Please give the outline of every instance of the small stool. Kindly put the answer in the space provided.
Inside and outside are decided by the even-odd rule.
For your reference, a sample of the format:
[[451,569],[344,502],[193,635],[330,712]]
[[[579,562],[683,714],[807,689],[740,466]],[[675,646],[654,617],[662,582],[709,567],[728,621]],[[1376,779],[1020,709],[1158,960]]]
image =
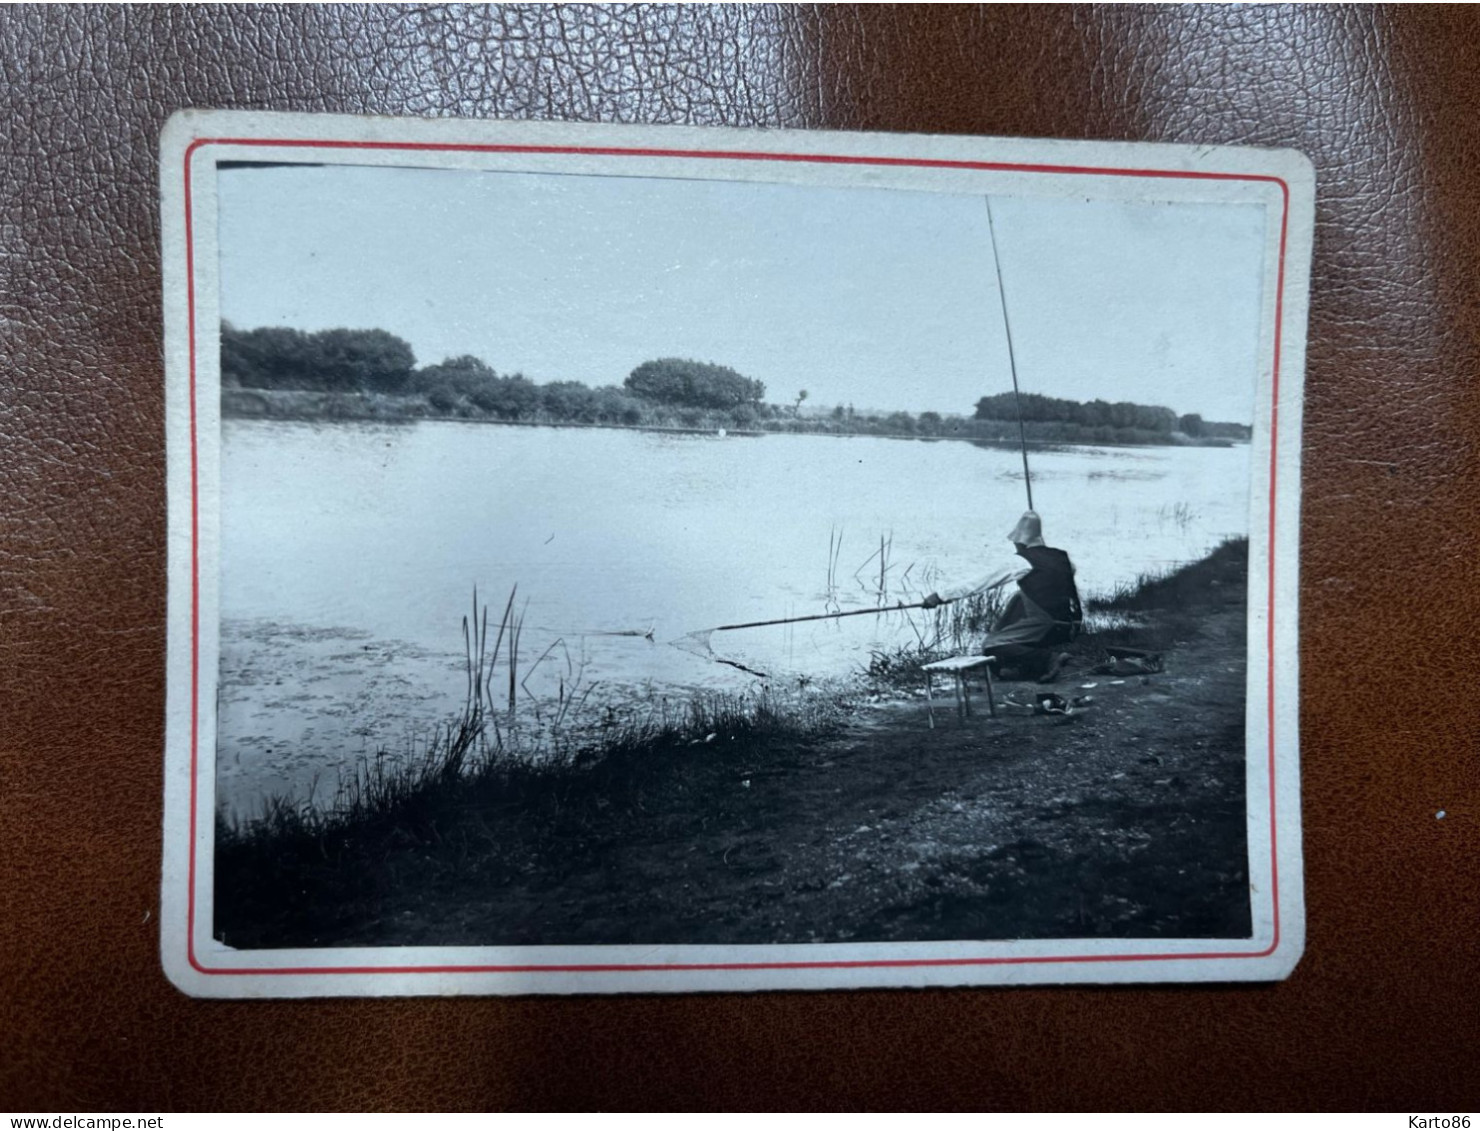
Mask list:
[[954,675],[958,719],[963,723],[971,715],[969,693],[965,680],[966,673],[981,668],[985,674],[987,698],[990,716],[996,719],[990,664],[995,660],[995,656],[958,656],[924,665],[922,670],[926,673],[927,689],[927,702],[931,729],[935,728],[935,718],[933,710],[933,688],[932,677],[934,672],[947,672]]

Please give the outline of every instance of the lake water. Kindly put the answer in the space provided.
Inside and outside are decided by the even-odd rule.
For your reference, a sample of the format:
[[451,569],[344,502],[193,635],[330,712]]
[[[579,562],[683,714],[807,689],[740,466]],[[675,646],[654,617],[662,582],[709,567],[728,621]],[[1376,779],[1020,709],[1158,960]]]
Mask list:
[[[222,445],[221,679],[219,692],[218,789],[225,807],[249,813],[271,792],[332,794],[341,767],[378,749],[400,750],[461,704],[465,691],[462,627],[475,584],[495,626],[513,587],[523,616],[517,710],[533,725],[550,720],[573,687],[584,711],[666,696],[679,703],[694,689],[754,689],[756,677],[673,644],[712,626],[873,606],[879,602],[879,541],[889,539],[884,599],[892,604],[970,580],[1013,555],[1006,535],[1025,506],[1020,454],[962,443],[783,435],[745,437],[429,422],[400,426],[227,420]],[[1248,447],[1227,448],[1071,448],[1031,453],[1034,495],[1048,543],[1070,551],[1085,596],[1196,559],[1225,538],[1248,533]],[[871,650],[916,637],[906,613],[712,634],[713,654],[770,674],[774,686],[849,674],[866,664]],[[842,540],[830,579],[829,545]]]

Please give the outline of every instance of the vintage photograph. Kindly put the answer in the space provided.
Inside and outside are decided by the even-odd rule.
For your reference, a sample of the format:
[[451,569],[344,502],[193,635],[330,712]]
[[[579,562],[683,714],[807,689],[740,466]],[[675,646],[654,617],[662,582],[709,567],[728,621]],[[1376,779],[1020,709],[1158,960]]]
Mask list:
[[979,191],[848,182],[375,163],[233,152],[212,161],[214,302],[194,338],[210,356],[217,459],[216,624],[203,930],[220,953],[402,948],[784,948],[791,959],[841,944],[1254,939],[1256,894],[1270,848],[1251,839],[1250,785],[1265,767],[1250,736],[1250,567],[1261,390],[1269,368],[1273,208],[1250,198],[1100,191]]

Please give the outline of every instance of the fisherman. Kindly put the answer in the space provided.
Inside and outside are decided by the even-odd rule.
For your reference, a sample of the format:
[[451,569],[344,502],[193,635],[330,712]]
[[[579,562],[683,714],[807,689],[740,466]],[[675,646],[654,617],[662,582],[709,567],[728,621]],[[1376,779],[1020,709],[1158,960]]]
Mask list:
[[984,641],[983,653],[996,657],[995,672],[1000,677],[1038,678],[1040,682],[1053,682],[1070,656],[1055,649],[1074,640],[1082,622],[1082,608],[1074,580],[1075,569],[1066,552],[1044,545],[1040,515],[1031,510],[1025,512],[1008,537],[1022,561],[1007,564],[969,585],[928,596],[921,604],[928,609],[1016,582],[1016,588]]

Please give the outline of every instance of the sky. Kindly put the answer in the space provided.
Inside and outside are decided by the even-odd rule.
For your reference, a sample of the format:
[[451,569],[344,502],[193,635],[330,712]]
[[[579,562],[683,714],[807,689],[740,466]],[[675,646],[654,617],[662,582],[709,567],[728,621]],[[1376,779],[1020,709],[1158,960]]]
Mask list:
[[[979,396],[1011,390],[1011,374],[986,205],[981,195],[666,179],[343,166],[223,168],[219,194],[222,317],[238,327],[381,328],[409,341],[421,365],[472,353],[501,373],[521,372],[532,380],[619,384],[637,364],[662,356],[725,364],[766,384],[768,401],[789,402],[804,388],[812,405],[969,414]],[[1021,391],[1061,397],[1159,404],[1211,420],[1251,422],[1258,356],[1265,212],[1259,205],[1145,203],[998,196],[991,205]]]

